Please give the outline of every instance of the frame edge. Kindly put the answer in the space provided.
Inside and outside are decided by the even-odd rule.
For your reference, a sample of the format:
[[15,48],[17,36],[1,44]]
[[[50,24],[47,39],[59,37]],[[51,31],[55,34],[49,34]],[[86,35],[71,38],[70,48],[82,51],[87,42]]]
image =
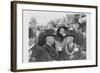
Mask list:
[[16,30],[16,2],[12,1],[11,2],[11,71],[14,71],[12,72],[16,71],[16,41],[17,43],[16,38],[16,33],[17,35]]
[[[32,2],[20,1],[11,1],[11,71],[14,72],[30,71],[34,71],[45,70],[52,70],[56,69],[54,70],[59,69],[67,69],[78,68],[93,67],[97,67],[98,65],[98,6],[94,6],[82,5],[66,4],[54,3],[46,3],[38,2],[34,2],[30,3]],[[17,61],[16,57],[17,53],[16,48],[17,48],[16,43],[17,45],[16,41],[17,43],[16,37],[17,39],[17,30],[16,32],[17,28],[16,25],[17,27],[16,23],[17,25],[16,18],[16,5],[17,3],[26,4],[34,4],[32,3],[38,4],[47,5],[51,5],[55,6],[55,4],[58,6],[64,6],[64,5],[75,7],[73,6],[77,7],[81,6],[79,7],[84,7],[89,8],[87,7],[91,8],[95,8],[96,10],[96,64],[94,65],[83,66],[79,66],[73,67],[75,66],[71,67],[65,67],[53,68],[49,68],[35,69],[23,69],[19,70],[21,69],[17,70],[16,67],[17,67],[16,62],[17,64],[16,59]]]

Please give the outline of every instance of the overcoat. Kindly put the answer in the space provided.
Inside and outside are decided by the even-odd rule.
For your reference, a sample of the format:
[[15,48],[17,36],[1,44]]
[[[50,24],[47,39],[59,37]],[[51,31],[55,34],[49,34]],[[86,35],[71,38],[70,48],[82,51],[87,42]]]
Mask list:
[[31,48],[32,54],[31,52],[31,57],[29,61],[32,62],[37,62],[46,61],[50,61],[51,59],[51,58],[48,53],[49,52],[45,51],[43,47],[38,45],[35,45],[35,46]]
[[58,60],[58,54],[54,47],[52,46],[50,46],[46,44],[42,46],[36,45],[35,46],[31,48],[32,54],[31,55],[31,59],[28,61],[32,62],[36,62],[47,61],[54,61]]
[[[86,51],[82,51],[84,50],[78,45],[74,43],[73,48],[73,50],[69,50],[68,51],[69,47],[66,48],[65,46],[62,50],[62,56],[63,60],[79,60],[86,59]],[[72,54],[70,53],[73,52]],[[68,46],[68,45],[67,44],[67,46]]]
[[43,48],[47,54],[47,57],[49,57],[49,60],[53,61],[57,61],[59,56],[58,52],[56,50],[55,45],[54,47],[55,44],[51,46],[50,46],[46,44],[43,46]]

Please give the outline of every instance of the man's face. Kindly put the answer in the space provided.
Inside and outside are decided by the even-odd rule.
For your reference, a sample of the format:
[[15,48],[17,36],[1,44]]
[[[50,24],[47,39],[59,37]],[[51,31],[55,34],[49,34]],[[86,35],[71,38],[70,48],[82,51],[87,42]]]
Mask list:
[[55,40],[53,36],[50,36],[46,37],[48,43],[50,44],[54,44],[54,42]]
[[35,42],[35,36],[34,38],[30,38],[29,40],[29,44],[30,46],[34,44]]

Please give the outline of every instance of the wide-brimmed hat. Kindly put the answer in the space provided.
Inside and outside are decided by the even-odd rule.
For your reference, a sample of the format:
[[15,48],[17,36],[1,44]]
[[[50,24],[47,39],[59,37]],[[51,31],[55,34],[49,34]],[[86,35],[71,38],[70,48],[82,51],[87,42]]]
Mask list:
[[69,37],[70,37],[70,36],[75,38],[75,36],[71,34],[67,35],[63,38]]
[[52,29],[47,29],[39,34],[39,38],[41,38],[42,39],[48,37],[46,36],[51,36],[55,37],[55,31]]
[[46,28],[44,37],[51,36],[55,37],[55,31],[52,29],[47,29]]
[[46,38],[47,36],[51,36],[55,37],[55,33],[53,29],[46,29],[46,30],[40,33],[38,39],[38,45],[42,46],[43,45],[44,45],[46,41]]
[[65,38],[70,36],[75,38],[75,35],[71,32],[73,31],[69,30],[67,31],[66,32],[66,36],[63,37]]

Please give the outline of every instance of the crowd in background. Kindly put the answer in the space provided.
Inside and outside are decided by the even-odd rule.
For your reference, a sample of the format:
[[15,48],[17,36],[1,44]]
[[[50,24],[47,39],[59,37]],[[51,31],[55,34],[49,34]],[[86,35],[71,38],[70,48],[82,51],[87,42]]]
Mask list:
[[[30,19],[32,20],[30,21],[29,26],[29,46],[30,46],[29,50],[30,56],[30,60],[29,60],[30,62],[35,61],[43,61],[60,60],[72,60],[77,59],[75,60],[82,59],[86,59],[86,15],[84,14],[67,14],[66,16],[58,19],[52,20],[50,20],[47,24],[47,25],[43,26],[45,25],[37,25],[38,23],[34,17]],[[53,50],[50,54],[43,54],[45,50],[36,49],[39,48],[47,48],[47,45],[44,47],[45,44],[49,42],[46,42],[47,40],[50,42],[53,42],[48,40],[48,39],[47,36],[51,36],[52,34],[50,33],[53,33],[55,37],[54,38],[54,45],[53,43],[54,49],[57,48],[55,49],[57,50]],[[68,48],[66,52],[65,53],[65,49],[61,49],[64,48],[65,44],[69,42],[74,43],[74,45],[73,46],[77,48],[73,51],[73,49],[68,51]],[[47,38],[47,39],[43,39],[43,38],[46,34],[46,37],[44,38]],[[79,53],[78,54],[74,53],[75,51]],[[67,48],[69,47],[68,45],[70,44],[67,44]],[[38,52],[41,54],[36,54]],[[42,57],[39,55],[44,55]],[[45,55],[49,55],[47,56],[48,57],[44,56]],[[55,56],[52,54],[56,54],[56,55]],[[38,44],[38,48],[37,46]],[[56,52],[54,51],[58,51]],[[57,54],[55,53],[59,53]],[[80,49],[77,49],[78,48]],[[55,57],[57,58],[54,58]]]

